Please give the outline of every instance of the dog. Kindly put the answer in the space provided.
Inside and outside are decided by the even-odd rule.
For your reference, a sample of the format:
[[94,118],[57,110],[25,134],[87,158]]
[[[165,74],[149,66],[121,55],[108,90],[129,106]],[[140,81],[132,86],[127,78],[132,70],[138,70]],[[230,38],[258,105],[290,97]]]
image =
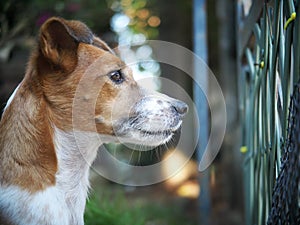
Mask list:
[[164,95],[141,88],[133,78],[131,71],[104,41],[94,35],[88,27],[82,22],[73,20],[67,20],[57,17],[52,17],[41,26],[36,47],[31,54],[24,78],[9,99],[2,115],[0,126],[0,225],[84,225],[83,217],[89,185],[89,168],[96,156],[98,147],[102,144],[108,142],[125,142],[153,146],[157,146],[167,143],[181,127],[183,118],[189,107],[183,102]]

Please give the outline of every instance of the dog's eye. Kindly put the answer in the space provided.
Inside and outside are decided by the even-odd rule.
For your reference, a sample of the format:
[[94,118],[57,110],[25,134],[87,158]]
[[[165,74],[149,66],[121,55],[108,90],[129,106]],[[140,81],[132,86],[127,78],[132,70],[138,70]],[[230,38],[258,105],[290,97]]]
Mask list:
[[114,83],[119,84],[123,82],[124,80],[124,78],[120,70],[116,71],[111,72],[109,76],[110,76],[110,78]]

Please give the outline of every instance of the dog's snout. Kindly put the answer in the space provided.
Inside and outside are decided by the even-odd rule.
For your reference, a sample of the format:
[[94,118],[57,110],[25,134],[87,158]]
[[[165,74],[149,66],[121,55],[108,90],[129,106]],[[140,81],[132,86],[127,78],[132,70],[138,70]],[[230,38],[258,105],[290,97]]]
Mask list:
[[175,101],[177,102],[173,102],[172,105],[177,112],[182,115],[185,115],[188,111],[188,105],[185,103],[181,101]]

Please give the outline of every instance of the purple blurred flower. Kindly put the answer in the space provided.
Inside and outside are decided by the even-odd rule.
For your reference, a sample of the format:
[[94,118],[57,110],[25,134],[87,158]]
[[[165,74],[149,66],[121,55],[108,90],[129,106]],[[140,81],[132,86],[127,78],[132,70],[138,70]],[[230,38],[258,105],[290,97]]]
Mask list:
[[46,20],[52,16],[53,15],[49,12],[45,12],[41,13],[36,22],[37,27],[38,26],[41,26]]

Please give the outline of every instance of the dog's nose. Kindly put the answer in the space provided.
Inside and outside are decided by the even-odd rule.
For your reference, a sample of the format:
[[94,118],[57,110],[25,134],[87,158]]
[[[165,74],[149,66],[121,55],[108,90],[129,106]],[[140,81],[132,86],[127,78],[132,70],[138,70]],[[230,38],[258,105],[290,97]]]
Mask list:
[[177,112],[182,115],[185,115],[188,111],[188,105],[185,103],[181,101],[177,100],[178,101],[172,102],[172,105]]

